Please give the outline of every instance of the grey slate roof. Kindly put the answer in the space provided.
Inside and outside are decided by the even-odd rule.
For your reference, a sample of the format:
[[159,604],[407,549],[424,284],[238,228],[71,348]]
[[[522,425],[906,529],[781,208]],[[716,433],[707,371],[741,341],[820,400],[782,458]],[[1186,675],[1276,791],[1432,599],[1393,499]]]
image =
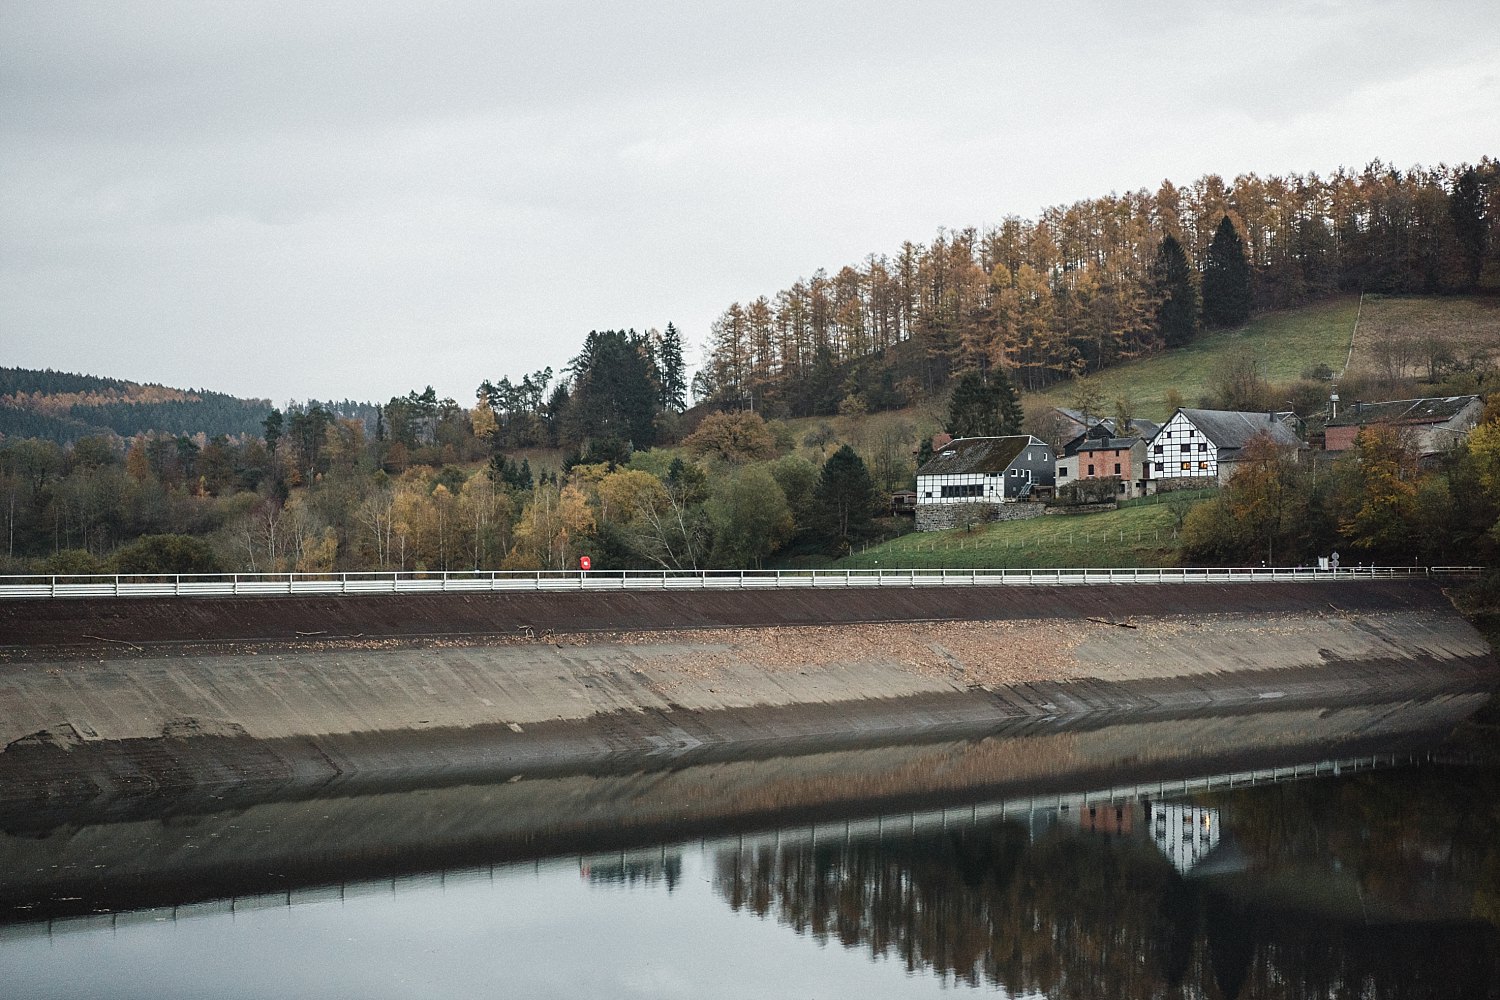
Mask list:
[[1115,425],[1116,421],[1112,418],[1108,418],[1100,422],[1120,438],[1135,437],[1148,440],[1161,430],[1161,425],[1151,421],[1138,418],[1129,418],[1128,426],[1121,434]]
[[[1081,451],[1085,442],[1096,440],[1106,436],[1115,441],[1151,440],[1160,430],[1162,425],[1146,420],[1131,418],[1125,434],[1116,434],[1115,420],[1111,418],[1100,421],[1088,430],[1076,436],[1064,444],[1061,450],[1062,457],[1071,457]],[[1116,444],[1106,447],[1130,447]]]
[[976,473],[1003,472],[1027,446],[1048,447],[1043,443],[1027,434],[1001,437],[984,437],[955,439],[942,447],[937,454],[917,471],[917,476],[954,475]]
[[1141,439],[1137,437],[1129,437],[1125,438],[1091,439],[1078,446],[1077,453],[1105,450],[1129,450]]
[[[1093,417],[1086,419],[1082,412],[1068,407],[1054,407],[1055,410],[1081,425],[1092,427],[1101,424],[1113,433],[1118,433],[1114,417]],[[1138,436],[1145,439],[1152,438],[1162,426],[1151,421],[1138,418],[1130,418],[1129,425],[1121,436]]]
[[1226,411],[1182,408],[1181,412],[1217,449],[1230,450],[1243,448],[1255,435],[1265,433],[1275,444],[1300,448],[1304,443],[1276,415],[1263,411]]
[[1353,404],[1337,418],[1328,422],[1327,426],[1362,426],[1369,423],[1412,425],[1443,423],[1451,419],[1479,397],[1472,395],[1463,395]]

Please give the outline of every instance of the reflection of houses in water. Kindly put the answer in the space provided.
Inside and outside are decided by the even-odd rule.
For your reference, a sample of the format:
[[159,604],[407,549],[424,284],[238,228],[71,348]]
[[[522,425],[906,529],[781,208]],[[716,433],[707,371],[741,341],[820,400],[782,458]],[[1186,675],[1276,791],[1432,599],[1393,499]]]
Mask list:
[[1128,835],[1135,831],[1137,820],[1137,815],[1143,807],[1137,802],[1107,802],[1091,804],[1077,808],[1078,828],[1091,832]]
[[681,853],[675,852],[669,854],[664,851],[624,853],[579,858],[580,875],[588,882],[595,884],[628,886],[664,884],[670,892],[681,882],[682,868]]
[[1127,837],[1142,835],[1150,838],[1180,873],[1186,874],[1211,853],[1219,845],[1221,830],[1219,810],[1186,803],[1144,800],[1097,802],[1075,807],[1076,826],[1082,831]]
[[1215,850],[1220,840],[1220,821],[1219,810],[1186,803],[1171,803],[1155,802],[1146,804],[1149,836],[1178,871],[1185,874]]

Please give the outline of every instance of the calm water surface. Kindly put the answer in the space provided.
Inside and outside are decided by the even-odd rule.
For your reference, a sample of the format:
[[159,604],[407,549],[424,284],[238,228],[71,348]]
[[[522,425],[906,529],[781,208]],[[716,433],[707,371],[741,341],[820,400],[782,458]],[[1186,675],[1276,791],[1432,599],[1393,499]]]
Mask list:
[[[0,993],[8,997],[924,997],[974,993],[1060,997],[1496,997],[1500,991],[1500,783],[1492,771],[1431,764],[1246,788],[1049,804],[1039,800],[805,826],[380,879],[329,868],[327,885],[66,920],[33,920],[19,902],[0,932]],[[189,823],[180,836],[207,836]]]

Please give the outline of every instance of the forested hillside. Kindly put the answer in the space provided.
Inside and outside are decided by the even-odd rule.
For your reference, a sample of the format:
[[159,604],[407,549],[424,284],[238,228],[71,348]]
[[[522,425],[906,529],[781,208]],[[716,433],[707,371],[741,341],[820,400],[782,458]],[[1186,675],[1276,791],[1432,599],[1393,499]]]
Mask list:
[[[0,440],[4,564],[14,571],[567,569],[586,553],[596,568],[699,568],[802,564],[844,556],[904,524],[884,516],[889,491],[909,487],[930,433],[994,434],[1034,429],[1052,404],[1161,420],[1179,401],[1232,409],[1294,408],[1315,425],[1337,373],[1344,393],[1369,400],[1489,392],[1500,372],[1496,301],[1500,168],[1488,158],[1476,167],[1262,180],[1252,177],[1097,199],[985,232],[963,231],[805,283],[724,314],[696,384],[698,404],[689,410],[684,342],[677,329],[589,331],[567,364],[520,375],[476,372],[474,396],[462,402],[423,387],[382,403],[304,401],[281,407],[214,394],[47,372],[3,371],[0,417],[29,430]],[[1184,556],[1201,561],[1304,560],[1337,546],[1349,560],[1488,559],[1500,552],[1500,405],[1491,405],[1472,442],[1436,463],[1419,461],[1402,440],[1367,434],[1339,460],[1286,466],[1274,455],[1192,513],[1176,512]]]
[[257,435],[272,404],[267,400],[248,400],[205,390],[185,390],[87,375],[0,367],[0,438],[38,438],[65,444],[90,435],[117,435],[125,438],[147,433],[212,437]]
[[1003,371],[1022,389],[1035,391],[1070,377],[1184,345],[1202,329],[1238,326],[1254,311],[1287,308],[1339,291],[1437,294],[1500,288],[1500,164],[1488,157],[1473,166],[1396,169],[1381,163],[1330,175],[1204,177],[1181,188],[1167,181],[1157,189],[1114,194],[1048,209],[1034,220],[1010,215],[991,228],[944,231],[925,246],[911,242],[830,273],[822,269],[780,291],[730,305],[714,325],[709,355],[698,380],[699,396],[776,415],[800,416],[896,408],[913,404],[969,369]]

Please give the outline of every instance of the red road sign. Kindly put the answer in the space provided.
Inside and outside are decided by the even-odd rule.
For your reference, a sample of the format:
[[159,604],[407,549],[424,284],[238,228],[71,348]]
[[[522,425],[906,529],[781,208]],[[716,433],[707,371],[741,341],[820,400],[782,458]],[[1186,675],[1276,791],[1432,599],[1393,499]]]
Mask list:
[[591,559],[587,556],[581,556],[579,560],[579,567],[581,571],[587,571],[591,569]]

